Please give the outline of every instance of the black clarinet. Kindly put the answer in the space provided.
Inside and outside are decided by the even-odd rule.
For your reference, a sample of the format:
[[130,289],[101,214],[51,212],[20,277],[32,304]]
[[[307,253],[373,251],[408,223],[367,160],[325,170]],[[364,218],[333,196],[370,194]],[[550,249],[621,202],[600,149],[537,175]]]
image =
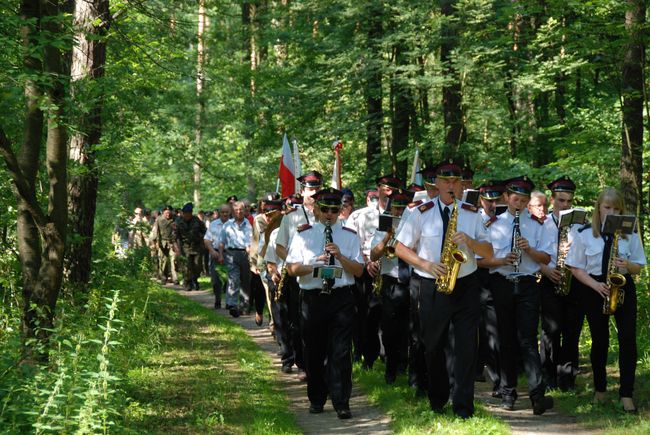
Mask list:
[[[322,289],[321,294],[330,295],[335,280],[331,278],[327,278],[322,280]],[[325,221],[325,244],[333,243],[332,233],[332,229],[329,221]],[[327,261],[327,265],[335,265],[334,256],[330,253],[326,251]]]

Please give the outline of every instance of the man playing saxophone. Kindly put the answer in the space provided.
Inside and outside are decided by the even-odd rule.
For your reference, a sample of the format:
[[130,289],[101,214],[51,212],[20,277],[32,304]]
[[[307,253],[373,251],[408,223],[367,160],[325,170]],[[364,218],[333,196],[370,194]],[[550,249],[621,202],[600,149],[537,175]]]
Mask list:
[[576,289],[572,289],[571,270],[563,265],[570,246],[581,225],[575,224],[560,229],[560,212],[571,209],[576,185],[568,176],[561,176],[546,186],[551,192],[551,201],[552,211],[544,222],[543,229],[543,238],[551,242],[551,259],[548,265],[540,264],[543,277],[540,284],[541,292],[541,313],[542,329],[540,349],[543,377],[548,388],[560,388],[563,392],[575,388],[575,381],[578,371],[579,339],[584,317],[582,305]]
[[525,175],[507,180],[505,196],[508,208],[489,228],[491,241],[494,248],[494,257],[484,258],[479,262],[480,267],[490,267],[490,282],[497,314],[501,356],[500,361],[501,374],[500,383],[503,409],[514,410],[514,405],[517,398],[517,355],[521,355],[528,381],[529,394],[535,415],[540,415],[553,406],[553,399],[545,395],[545,385],[542,377],[540,360],[537,344],[537,330],[539,318],[539,290],[535,276],[539,271],[541,263],[547,263],[550,259],[548,243],[544,244],[542,237],[542,223],[536,218],[529,214],[526,208],[534,184]]
[[380,260],[380,274],[378,274],[380,284],[378,290],[381,303],[381,320],[382,340],[385,350],[385,380],[387,384],[394,384],[400,363],[405,366],[408,353],[409,323],[409,291],[410,269],[406,263],[395,256],[395,240],[396,234],[401,229],[402,221],[399,219],[413,198],[414,192],[398,189],[393,191],[390,197],[391,214],[394,218],[391,229],[387,231],[377,230],[371,242],[370,260],[375,261]]
[[621,193],[613,188],[605,188],[596,201],[592,217],[591,226],[585,226],[574,240],[565,263],[571,267],[574,277],[584,285],[580,295],[586,314],[592,339],[590,355],[594,384],[594,403],[603,403],[606,399],[606,368],[609,344],[609,316],[603,313],[603,302],[611,296],[608,275],[615,273],[625,275],[625,283],[623,287],[625,294],[624,303],[615,310],[614,317],[619,347],[618,363],[620,374],[619,396],[624,410],[631,413],[637,412],[633,399],[633,393],[637,360],[636,326],[637,310],[637,298],[635,284],[631,275],[639,274],[646,261],[642,243],[638,233],[621,236],[618,240],[618,249],[612,249],[616,239],[610,235],[603,234],[602,230],[607,215],[625,214],[625,205]]
[[[453,367],[454,385],[452,396],[453,412],[461,418],[470,418],[473,414],[474,376],[477,347],[477,332],[480,313],[479,296],[479,286],[475,256],[479,255],[484,258],[492,258],[492,247],[489,241],[487,231],[475,207],[455,200],[454,194],[461,180],[461,165],[452,160],[445,160],[436,166],[436,184],[440,192],[438,197],[418,207],[409,217],[397,235],[396,253],[398,257],[410,264],[420,280],[419,311],[421,337],[424,344],[428,379],[428,395],[430,407],[434,412],[441,412],[449,399],[450,393],[449,376],[446,368],[444,350],[448,337],[447,330],[453,324],[455,344],[455,355]],[[453,244],[466,255],[466,260],[459,268],[454,289],[449,294],[437,292],[436,279],[446,275],[454,264],[441,264],[441,253],[446,244]],[[448,234],[447,228],[456,225],[456,231]],[[455,207],[456,221],[450,220]]]

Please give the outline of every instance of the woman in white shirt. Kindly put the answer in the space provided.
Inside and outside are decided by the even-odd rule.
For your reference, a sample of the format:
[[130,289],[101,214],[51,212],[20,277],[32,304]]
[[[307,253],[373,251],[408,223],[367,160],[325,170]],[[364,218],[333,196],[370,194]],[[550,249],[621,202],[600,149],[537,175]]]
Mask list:
[[[601,403],[605,402],[607,356],[609,344],[609,316],[603,313],[603,305],[611,289],[606,285],[612,237],[601,233],[604,222],[607,215],[617,215],[625,213],[625,207],[622,195],[615,188],[605,188],[596,201],[592,218],[591,227],[587,226],[580,230],[577,237],[573,242],[565,263],[572,268],[573,275],[583,284],[583,301],[592,338],[592,345],[590,355],[595,387],[594,402]],[[616,309],[614,316],[618,332],[620,381],[619,395],[625,411],[632,413],[638,412],[632,399],[635,376],[637,356],[636,330],[637,302],[636,288],[631,275],[637,275],[646,263],[643,247],[638,233],[619,237],[617,258],[612,260],[619,272],[626,277],[624,303]]]

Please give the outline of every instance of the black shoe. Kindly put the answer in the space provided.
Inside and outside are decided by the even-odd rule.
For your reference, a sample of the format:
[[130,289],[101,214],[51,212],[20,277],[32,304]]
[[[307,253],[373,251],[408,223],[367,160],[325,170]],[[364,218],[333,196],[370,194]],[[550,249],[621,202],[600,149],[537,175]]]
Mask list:
[[533,411],[534,415],[542,415],[547,410],[553,408],[554,404],[553,398],[548,396],[543,396],[539,398],[532,400],[533,407]]
[[318,414],[322,413],[324,408],[323,405],[320,405],[310,404],[309,409],[309,413],[312,414]]
[[[286,374],[291,373],[292,373],[292,366],[288,365],[283,365],[281,369],[282,372]],[[322,408],[321,406],[321,410],[322,412]]]
[[214,308],[217,309],[221,309],[222,305],[221,306],[221,301],[219,300],[220,301],[215,301]]
[[505,410],[511,411],[515,409],[514,402],[515,404],[515,399],[514,399],[510,397],[503,397],[502,400],[500,407]]
[[501,392],[498,390],[493,390],[491,394],[492,397],[495,398],[501,398],[503,397]]
[[341,410],[336,410],[337,416],[338,418],[342,420],[345,419],[350,419],[352,416],[351,411],[348,409],[339,409]]
[[233,307],[234,308],[230,308],[229,312],[232,317],[236,318],[240,316],[240,313],[238,309]]

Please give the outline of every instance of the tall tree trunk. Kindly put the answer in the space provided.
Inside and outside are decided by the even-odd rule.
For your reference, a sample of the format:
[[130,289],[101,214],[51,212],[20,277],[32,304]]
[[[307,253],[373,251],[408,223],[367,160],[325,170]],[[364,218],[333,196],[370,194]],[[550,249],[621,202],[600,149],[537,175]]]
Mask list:
[[[247,139],[246,152],[247,156],[255,155],[254,145],[253,141],[256,121],[255,116],[256,76],[256,71],[260,61],[256,30],[257,15],[258,11],[257,6],[257,2],[242,2],[242,20],[244,47],[244,64],[248,66],[249,70],[249,74],[244,76],[247,89],[246,102],[247,100],[247,106],[245,114],[245,130],[244,135]],[[256,195],[256,186],[252,171],[251,165],[247,165],[247,196],[252,202]]]
[[195,120],[195,148],[197,151],[193,165],[193,201],[195,206],[199,209],[201,201],[200,193],[201,175],[201,166],[199,160],[203,131],[203,122],[205,110],[204,92],[205,82],[205,71],[206,51],[204,35],[207,23],[205,4],[205,0],[199,0],[198,3],[197,60],[196,85],[197,109]]
[[641,213],[642,173],[643,125],[643,88],[644,78],[643,74],[644,36],[644,29],[646,9],[644,0],[628,0],[625,18],[625,25],[628,41],[624,57],[622,73],[622,138],[621,173],[621,188],[626,204],[638,217]]
[[398,70],[394,73],[391,85],[391,99],[392,103],[391,120],[391,147],[392,171],[401,179],[405,179],[407,171],[407,161],[403,158],[398,160],[398,154],[409,146],[410,117],[413,112],[413,104],[411,91],[406,80],[405,73],[399,69],[408,63],[405,54],[404,42],[399,42],[395,48],[395,63]]
[[[20,9],[21,17],[29,19],[22,31],[25,39],[24,62],[27,71],[32,74],[42,73],[50,80],[26,83],[27,121],[24,128],[34,128],[26,133],[17,157],[14,153],[10,141],[0,127],[0,151],[11,176],[17,201],[25,212],[20,214],[18,224],[18,238],[21,263],[26,266],[23,271],[24,307],[21,327],[24,355],[27,360],[37,357],[42,360],[47,359],[47,344],[52,326],[55,309],[62,282],[67,215],[67,135],[62,118],[65,99],[66,75],[63,71],[63,53],[51,41],[60,39],[63,33],[60,13],[62,2],[52,1],[41,3],[37,0],[22,0]],[[37,123],[40,115],[33,105],[33,98],[37,95],[42,96],[47,111],[47,135],[45,161],[49,186],[47,214],[41,207],[37,199],[34,181],[39,165],[40,136],[36,134],[42,131],[42,123]],[[40,66],[31,56],[43,58],[42,72],[31,68]],[[40,246],[26,238],[40,239]],[[43,345],[34,348],[33,338]],[[34,234],[34,225],[38,230],[38,234]]]
[[458,43],[458,32],[454,8],[455,0],[440,0],[441,11],[444,18],[441,25],[441,38],[440,57],[445,78],[442,90],[442,101],[445,131],[445,145],[447,153],[456,154],[466,139],[466,131],[464,123],[464,115],[462,105],[462,88],[459,73],[453,65],[451,56]]
[[366,128],[367,136],[366,159],[366,179],[372,179],[372,174],[377,175],[381,158],[381,146],[383,122],[382,67],[380,40],[383,34],[383,0],[373,0],[369,6],[368,15],[368,49],[369,53],[366,70],[366,91],[367,119]]
[[71,65],[72,97],[80,105],[88,107],[80,116],[77,129],[70,136],[70,158],[80,169],[71,175],[68,187],[69,192],[68,207],[71,231],[76,235],[69,244],[67,254],[67,274],[69,282],[76,290],[84,290],[90,280],[92,261],[92,248],[98,184],[98,175],[96,166],[95,147],[100,143],[102,132],[102,113],[104,97],[104,90],[100,80],[104,76],[106,57],[106,46],[105,35],[108,30],[110,17],[108,0],[76,0],[74,12],[75,36],[76,44],[73,48]]

